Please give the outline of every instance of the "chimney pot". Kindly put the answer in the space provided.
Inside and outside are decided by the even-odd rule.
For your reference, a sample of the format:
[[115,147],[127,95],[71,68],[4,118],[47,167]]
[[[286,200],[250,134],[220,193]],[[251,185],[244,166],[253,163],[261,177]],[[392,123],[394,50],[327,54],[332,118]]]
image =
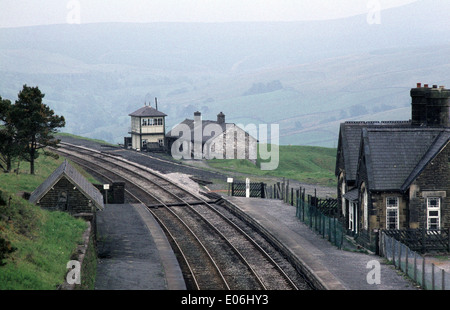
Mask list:
[[217,116],[217,123],[221,123],[219,124],[225,123],[225,116],[221,111]]
[[421,83],[417,83],[417,88],[421,88]]
[[194,121],[195,123],[200,122],[201,122],[201,112],[197,111],[195,112],[194,113]]
[[424,88],[428,88],[430,86],[428,84],[424,84]]
[[433,85],[433,88],[437,88],[438,86],[437,85]]

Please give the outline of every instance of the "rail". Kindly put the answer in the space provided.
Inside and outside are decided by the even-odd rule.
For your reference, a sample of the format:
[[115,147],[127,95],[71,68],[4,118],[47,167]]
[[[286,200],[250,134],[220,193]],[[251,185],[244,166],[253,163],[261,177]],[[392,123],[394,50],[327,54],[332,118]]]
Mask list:
[[[158,207],[162,206],[174,216],[178,218],[178,221],[187,228],[194,237],[196,235],[183,220],[170,208],[177,205],[187,206],[191,211],[196,213],[209,226],[216,231],[217,234],[221,236],[252,272],[262,288],[267,289],[264,283],[245,258],[227,238],[213,225],[202,215],[194,209],[193,205],[203,205],[208,207],[212,211],[220,215],[222,219],[226,221],[236,229],[242,235],[253,244],[253,247],[259,251],[279,272],[286,280],[289,286],[294,289],[299,289],[270,256],[254,240],[228,219],[222,215],[204,199],[193,194],[179,185],[174,183],[160,175],[146,168],[146,167],[106,153],[79,146],[64,143],[63,145],[73,149],[78,149],[103,157],[98,159],[104,160],[107,156],[109,164],[116,165],[120,162],[120,170],[129,170],[129,173],[137,174],[148,182],[156,185],[162,190],[166,190],[163,186],[143,175],[124,166],[123,164],[129,165],[135,168],[139,168],[139,171],[144,171],[164,180],[185,193],[188,193],[187,197],[191,198],[195,196],[195,202],[188,202],[185,197],[181,197],[176,193],[172,192],[171,195],[176,198],[179,202],[175,203],[169,203],[162,201],[150,193],[145,189],[141,187],[142,190],[159,202],[152,205]],[[174,236],[170,235],[170,229],[165,225],[163,220],[154,212],[153,208],[149,208],[150,211],[169,235],[176,240]],[[178,250],[185,261],[187,266],[190,266],[185,255],[181,249],[180,245],[176,245]],[[201,242],[197,236],[196,238],[203,248],[205,252],[209,255],[211,260],[216,264],[205,247]],[[194,279],[192,268],[190,267],[190,272]],[[196,286],[199,286],[198,281],[194,280]],[[99,165],[100,164],[91,162],[91,164]],[[140,199],[133,195],[139,202]],[[220,274],[219,268],[215,265]],[[229,289],[228,283],[226,288]],[[127,194],[131,194],[128,190]]]

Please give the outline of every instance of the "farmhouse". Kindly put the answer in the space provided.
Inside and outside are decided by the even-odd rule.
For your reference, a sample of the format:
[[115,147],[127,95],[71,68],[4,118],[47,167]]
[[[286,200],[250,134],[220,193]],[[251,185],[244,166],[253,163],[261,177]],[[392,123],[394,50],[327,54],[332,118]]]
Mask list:
[[348,229],[351,234],[369,233],[381,229],[413,229],[418,228],[437,231],[450,228],[450,91],[442,87],[417,84],[416,88],[411,89],[412,105],[412,117],[410,121],[388,122],[348,122],[341,124],[340,129],[335,173],[338,180],[338,197],[341,215]]
[[125,138],[125,147],[130,147],[136,150],[163,150],[165,143],[165,118],[167,115],[157,110],[157,105],[155,109],[149,105],[145,104],[144,106],[129,115],[131,118],[131,126],[129,134],[131,134],[131,138]]
[[257,154],[257,140],[252,134],[256,135],[256,128],[250,128],[248,132],[233,123],[226,123],[225,116],[221,111],[217,116],[217,120],[202,120],[201,112],[194,112],[194,119],[186,119],[167,133],[166,138],[169,150],[174,157],[185,158],[204,159],[247,159],[255,163]]
[[104,209],[103,197],[99,190],[95,187],[85,178],[71,165],[66,160],[40,185],[31,193],[29,201],[42,207],[49,210],[67,212],[75,216],[80,216],[91,220],[96,211]]

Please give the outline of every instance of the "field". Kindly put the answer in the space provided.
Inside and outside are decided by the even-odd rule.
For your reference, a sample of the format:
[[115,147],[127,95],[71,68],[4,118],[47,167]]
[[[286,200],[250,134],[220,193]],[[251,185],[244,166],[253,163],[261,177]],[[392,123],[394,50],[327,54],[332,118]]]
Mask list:
[[262,177],[273,177],[290,179],[305,183],[334,187],[336,183],[336,179],[334,175],[334,171],[336,159],[336,149],[332,148],[305,146],[282,146],[279,147],[279,164],[277,169],[264,171],[258,167],[262,159],[258,158],[257,166],[246,160],[211,160],[206,162],[210,167],[221,170]]

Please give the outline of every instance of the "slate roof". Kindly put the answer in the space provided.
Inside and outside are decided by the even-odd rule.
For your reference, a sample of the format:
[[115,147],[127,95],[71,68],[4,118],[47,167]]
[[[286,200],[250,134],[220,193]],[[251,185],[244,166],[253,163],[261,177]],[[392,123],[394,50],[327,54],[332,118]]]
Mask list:
[[448,145],[450,144],[450,128],[442,131],[440,135],[437,137],[435,141],[416,166],[406,180],[402,186],[401,190],[405,191],[420,174],[431,161]]
[[129,115],[129,116],[138,117],[163,117],[168,116],[162,112],[161,112],[150,106],[145,106],[130,114]]
[[94,186],[84,177],[72,166],[71,166],[66,159],[48,178],[31,193],[29,200],[32,203],[36,203],[64,176],[81,190],[85,196],[89,197],[99,210],[103,210],[104,208],[103,197],[99,190]]
[[437,153],[448,143],[449,135],[448,129],[442,128],[432,128],[414,127],[396,128],[368,127],[362,129],[362,136],[360,154],[364,157],[366,165],[368,183],[368,187],[373,191],[404,190],[408,187]]
[[344,198],[350,201],[357,201],[358,199],[359,192],[358,188],[355,188],[351,190],[343,195]]
[[[358,161],[360,153],[361,137],[362,129],[370,127],[411,127],[411,121],[389,121],[385,122],[373,121],[365,122],[367,121],[354,122],[350,121],[350,122],[341,123],[340,127],[338,151],[343,153],[346,181],[352,181],[356,180],[356,176],[358,165]],[[339,171],[337,171],[339,165],[336,163],[336,177]],[[339,153],[336,160],[340,160]]]
[[[195,123],[194,120],[190,119],[186,119],[176,126],[165,135],[169,138],[178,138],[181,136],[180,135],[177,131],[176,133],[177,127],[181,129],[182,127],[179,125],[186,125],[189,127],[191,135],[191,141],[195,140],[194,139],[194,134],[195,130],[199,127],[195,127]],[[226,131],[226,127],[227,123],[219,123],[216,121],[206,120],[202,120],[201,124],[202,125],[201,132],[203,133],[206,126],[213,124],[217,126],[217,125],[220,126],[222,132]],[[205,143],[215,135],[216,133],[211,134],[213,135],[203,135],[202,133],[202,143]],[[230,123],[227,125],[231,125],[233,126],[235,125]]]
[[[186,125],[189,127],[191,135],[191,141],[194,141],[194,136],[195,130],[199,127],[195,127],[195,122],[191,119],[186,119],[177,125],[165,135],[167,138],[178,139],[181,135],[176,131],[179,125]],[[237,126],[233,123],[221,123],[216,121],[208,120],[202,120],[201,124],[202,126],[201,132],[206,134],[205,128],[210,125],[220,126],[221,133],[227,130],[231,126],[240,129],[244,132],[241,128]],[[208,129],[212,129],[213,134],[209,135],[202,135],[202,144],[204,144],[209,140],[214,137],[218,133],[214,132],[214,128],[220,128],[218,127],[211,127]],[[250,136],[254,138],[251,134]],[[201,125],[196,125],[199,126]],[[228,124],[228,128],[227,127]]]

